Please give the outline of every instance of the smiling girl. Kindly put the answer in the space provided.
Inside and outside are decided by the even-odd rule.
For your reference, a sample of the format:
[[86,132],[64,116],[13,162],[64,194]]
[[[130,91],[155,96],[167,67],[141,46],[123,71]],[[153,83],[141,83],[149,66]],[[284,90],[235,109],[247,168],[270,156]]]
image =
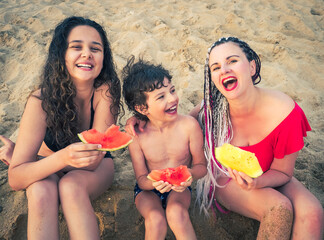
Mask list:
[[109,44],[104,29],[94,21],[80,17],[70,17],[61,22],[56,28],[50,46],[39,89],[32,93],[28,100],[21,120],[19,133],[10,164],[9,171],[9,184],[15,190],[25,189],[28,201],[28,239],[59,239],[58,218],[59,203],[61,205],[68,227],[71,239],[100,239],[100,235],[95,214],[90,201],[102,193],[113,183],[114,167],[111,155],[97,150],[101,147],[95,144],[84,144],[79,142],[76,134],[92,127],[103,132],[112,124],[116,122],[120,109],[120,82],[116,73]]

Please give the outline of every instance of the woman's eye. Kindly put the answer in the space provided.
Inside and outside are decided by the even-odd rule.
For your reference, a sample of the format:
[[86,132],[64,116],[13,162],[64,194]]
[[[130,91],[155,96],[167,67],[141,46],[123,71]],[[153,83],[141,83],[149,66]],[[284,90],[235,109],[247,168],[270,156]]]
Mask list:
[[211,70],[214,71],[216,71],[220,69],[220,67],[215,67]]
[[230,60],[230,63],[234,63],[238,61],[235,59],[232,60]]
[[76,49],[81,49],[83,47],[76,45],[75,46],[71,46],[71,48]]

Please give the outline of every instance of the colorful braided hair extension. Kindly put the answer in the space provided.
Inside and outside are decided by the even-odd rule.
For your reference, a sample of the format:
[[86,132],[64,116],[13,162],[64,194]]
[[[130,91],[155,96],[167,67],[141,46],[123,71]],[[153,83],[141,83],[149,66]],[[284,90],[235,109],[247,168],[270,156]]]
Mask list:
[[207,162],[207,173],[205,177],[197,181],[197,200],[201,210],[208,216],[208,210],[212,205],[214,199],[215,187],[224,187],[227,185],[219,185],[216,180],[222,175],[228,175],[227,171],[217,160],[215,156],[215,148],[231,141],[233,132],[229,112],[229,107],[227,99],[221,93],[212,82],[209,66],[209,60],[210,54],[214,47],[218,46],[227,42],[232,42],[238,45],[245,54],[248,60],[250,61],[254,60],[256,64],[256,73],[251,77],[254,85],[258,84],[261,80],[260,72],[261,68],[261,63],[258,55],[252,50],[248,44],[235,37],[230,37],[226,38],[221,38],[217,41],[208,49],[204,71],[204,99],[202,108],[199,115],[199,121],[201,126],[204,131],[205,140],[204,145],[204,151]]

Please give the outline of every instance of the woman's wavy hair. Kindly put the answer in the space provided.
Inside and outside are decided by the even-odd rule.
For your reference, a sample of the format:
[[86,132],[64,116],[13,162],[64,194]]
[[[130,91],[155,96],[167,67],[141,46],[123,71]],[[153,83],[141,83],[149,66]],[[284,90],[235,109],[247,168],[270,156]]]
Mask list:
[[254,85],[258,84],[261,80],[260,72],[261,68],[261,62],[259,57],[251,47],[245,42],[235,37],[229,37],[225,38],[221,38],[212,44],[207,53],[207,57],[205,62],[204,77],[204,102],[199,114],[199,121],[203,130],[205,139],[204,146],[204,150],[207,161],[207,166],[208,174],[203,178],[198,180],[196,188],[197,190],[197,200],[200,204],[200,210],[208,214],[207,210],[213,203],[215,187],[225,187],[218,184],[217,180],[220,175],[224,174],[228,174],[226,170],[216,159],[214,149],[219,146],[231,141],[233,132],[229,114],[229,107],[228,102],[224,95],[220,92],[212,81],[209,65],[209,59],[211,51],[217,46],[225,43],[232,42],[241,48],[249,62],[254,60],[256,65],[256,73],[251,77]]
[[67,146],[69,144],[76,141],[76,137],[78,132],[78,122],[79,120],[77,110],[73,100],[76,95],[76,89],[65,64],[65,56],[68,45],[68,37],[72,29],[78,26],[90,26],[97,30],[102,40],[104,52],[103,65],[102,70],[94,82],[95,89],[105,84],[109,85],[106,95],[113,100],[109,110],[116,120],[122,108],[120,101],[121,95],[121,88],[120,81],[116,72],[111,50],[110,45],[105,30],[96,22],[82,17],[72,16],[64,20],[56,26],[52,40],[49,47],[48,56],[43,71],[39,87],[41,91],[42,108],[46,113],[46,120],[47,126],[61,147]]

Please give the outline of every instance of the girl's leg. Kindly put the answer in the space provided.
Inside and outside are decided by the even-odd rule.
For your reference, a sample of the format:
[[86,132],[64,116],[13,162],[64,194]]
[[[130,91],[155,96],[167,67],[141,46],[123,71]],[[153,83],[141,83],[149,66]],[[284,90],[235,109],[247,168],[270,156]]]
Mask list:
[[57,183],[59,179],[56,175],[52,175],[47,178],[43,180],[36,182],[32,184],[26,189],[26,193],[28,201],[28,218],[27,231],[28,239],[34,239],[32,240],[43,239],[59,239],[58,214],[58,207],[59,203],[58,196],[58,188]]
[[288,198],[279,192],[272,188],[266,188],[251,190],[245,190],[235,183],[235,181],[230,181],[225,188],[216,188],[216,194],[217,200],[223,205],[230,210],[240,214],[260,221],[260,226],[257,239],[289,239],[291,233],[293,214],[292,204]]
[[168,223],[176,238],[179,240],[183,239],[188,240],[197,240],[196,235],[191,222],[188,210],[190,205],[191,199],[191,192],[187,189],[183,192],[177,192],[173,191],[169,194],[167,202],[166,213]]
[[282,193],[288,197],[291,201],[293,205],[294,211],[294,219],[292,233],[292,239],[323,239],[323,208],[321,204],[312,193],[305,188],[303,184],[293,177],[291,181],[278,189]]
[[138,210],[145,220],[145,240],[164,240],[167,233],[167,224],[165,216],[165,212],[162,206],[160,198],[154,193],[150,191],[142,191],[136,196],[135,201],[136,206]]
[[59,181],[59,193],[62,207],[69,230],[70,239],[79,239],[77,240],[86,239],[100,239],[100,235],[96,216],[92,207],[91,200],[97,197],[105,191],[106,191],[113,181],[114,169],[113,160],[105,157],[95,171],[75,170],[69,172]]

